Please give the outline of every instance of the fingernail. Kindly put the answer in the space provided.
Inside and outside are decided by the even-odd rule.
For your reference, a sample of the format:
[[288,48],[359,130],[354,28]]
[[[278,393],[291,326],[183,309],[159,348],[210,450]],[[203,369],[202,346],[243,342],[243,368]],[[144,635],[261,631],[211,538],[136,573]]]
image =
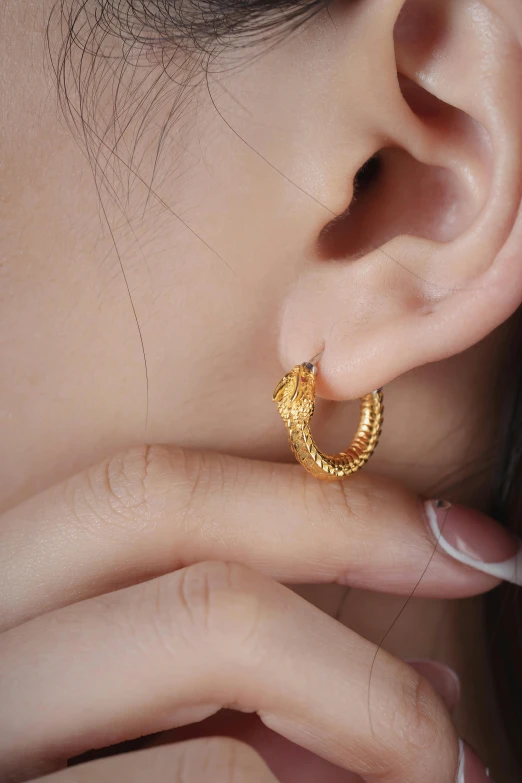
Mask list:
[[469,745],[461,740],[459,744],[460,749],[459,766],[459,770],[457,779],[457,783],[494,783],[492,779],[489,771]]
[[426,659],[408,659],[405,661],[427,680],[442,699],[450,712],[455,709],[460,700],[461,692],[461,685],[459,677],[454,670],[447,666],[434,660]]
[[443,551],[456,560],[477,570],[517,585],[522,585],[522,549],[519,541],[497,522],[477,511],[441,500],[430,500],[425,505],[429,526],[436,543]]

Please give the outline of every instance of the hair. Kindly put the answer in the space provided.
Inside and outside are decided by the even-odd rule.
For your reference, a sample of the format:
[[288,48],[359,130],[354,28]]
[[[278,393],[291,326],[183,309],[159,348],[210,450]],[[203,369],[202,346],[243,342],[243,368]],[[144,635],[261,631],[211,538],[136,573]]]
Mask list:
[[[159,155],[168,130],[190,105],[187,99],[195,89],[204,86],[210,91],[208,77],[213,68],[227,68],[217,58],[225,52],[234,49],[236,66],[242,63],[237,53],[244,49],[250,60],[256,47],[275,46],[329,6],[330,0],[57,0],[49,19],[47,30],[48,53],[57,78],[59,100],[65,117],[81,135],[99,184],[112,171],[116,160],[130,172],[136,174],[138,144],[143,137],[146,126],[166,106],[167,121],[157,136],[157,155]],[[118,154],[123,135],[134,135],[132,150],[125,149],[125,161]]]
[[[520,742],[520,732],[522,725],[522,587],[504,583],[487,595],[484,604],[490,656],[493,674],[505,730],[510,740],[510,745],[518,762],[522,767],[522,748]],[[499,440],[501,446],[496,495],[491,514],[510,529],[522,541],[522,364],[521,360],[522,334],[522,307],[511,321],[504,376],[501,380],[506,396],[504,424]]]
[[[81,133],[98,188],[103,183],[113,198],[117,198],[117,183],[123,180],[122,168],[140,180],[138,142],[143,137],[145,123],[156,115],[158,105],[168,105],[167,120],[158,135],[156,158],[160,155],[168,130],[188,106],[185,97],[204,82],[209,90],[208,76],[220,54],[229,49],[253,51],[258,44],[274,46],[321,12],[329,12],[329,0],[58,0],[50,17],[47,36],[49,52],[58,83],[61,108],[75,130]],[[513,750],[522,765],[522,748],[519,735],[522,724],[522,589],[504,583],[485,597],[484,604],[493,674],[507,733]],[[522,363],[520,359],[522,308],[512,320],[513,328],[504,378],[498,379],[506,396],[504,430],[500,433],[497,489],[491,514],[518,535],[522,533]],[[118,145],[124,132],[134,124],[135,143],[123,160]],[[109,87],[112,103],[109,114],[101,122],[98,110],[104,86]],[[136,747],[136,742],[120,744],[117,748]],[[57,28],[60,44],[56,51],[54,37]],[[151,194],[153,173],[147,184]],[[89,758],[88,754],[73,761],[79,762]],[[514,377],[512,367],[519,367]]]

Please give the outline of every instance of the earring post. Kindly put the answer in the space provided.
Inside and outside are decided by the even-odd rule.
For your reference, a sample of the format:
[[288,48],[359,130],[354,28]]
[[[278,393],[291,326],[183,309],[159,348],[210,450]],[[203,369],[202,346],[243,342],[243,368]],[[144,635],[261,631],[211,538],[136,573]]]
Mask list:
[[322,351],[312,358],[308,363],[310,364],[317,365],[317,364],[324,353],[324,348],[323,351]]

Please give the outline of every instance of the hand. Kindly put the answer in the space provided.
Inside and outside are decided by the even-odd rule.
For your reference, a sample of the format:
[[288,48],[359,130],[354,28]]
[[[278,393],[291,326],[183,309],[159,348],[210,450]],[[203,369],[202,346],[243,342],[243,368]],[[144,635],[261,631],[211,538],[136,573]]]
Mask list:
[[[72,756],[130,738],[202,720],[225,706],[258,713],[266,727],[344,769],[384,783],[409,780],[438,783],[455,780],[460,747],[445,707],[428,683],[410,667],[350,631],[279,583],[336,582],[401,594],[458,597],[486,591],[497,583],[493,577],[459,564],[438,549],[430,534],[421,501],[389,482],[363,471],[342,484],[326,484],[310,478],[299,466],[271,464],[150,446],[117,456],[20,505],[0,518],[0,673],[0,781],[22,781],[59,768]],[[189,783],[271,782],[276,780],[253,750],[230,739],[201,739],[75,767],[56,774],[56,782],[115,780],[185,780]],[[491,521],[490,537],[502,536]]]

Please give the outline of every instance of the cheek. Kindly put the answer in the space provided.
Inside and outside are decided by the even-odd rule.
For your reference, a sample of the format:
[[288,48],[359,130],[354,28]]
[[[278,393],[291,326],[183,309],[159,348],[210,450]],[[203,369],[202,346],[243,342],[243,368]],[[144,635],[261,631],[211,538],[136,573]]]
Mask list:
[[[43,66],[45,47],[45,9],[41,3],[11,4],[1,32],[2,76],[0,83],[0,105],[8,110],[0,112],[0,199],[1,205],[0,244],[1,270],[0,299],[0,333],[10,337],[0,341],[2,436],[0,444],[0,462],[4,468],[0,482],[0,505],[8,505],[52,482],[61,472],[91,458],[95,449],[96,438],[92,424],[103,410],[103,424],[112,411],[116,428],[128,416],[133,404],[125,399],[107,371],[109,354],[120,355],[129,367],[128,382],[132,388],[132,353],[125,335],[132,324],[116,295],[116,278],[108,261],[112,243],[101,227],[98,202],[87,161],[59,114],[56,98],[56,82]],[[120,399],[119,410],[114,403],[117,393]]]
[[[304,264],[315,261],[314,242],[335,207],[349,197],[350,183],[338,160],[338,128],[320,111],[324,87],[335,76],[336,64],[320,59],[323,22],[313,22],[308,31],[265,54],[223,71],[195,90],[163,138],[157,166],[158,136],[171,106],[166,100],[147,125],[140,143],[130,134],[111,155],[112,136],[96,150],[98,193],[89,161],[59,114],[52,75],[41,67],[45,36],[44,22],[38,33],[41,49],[30,44],[25,18],[5,32],[7,78],[0,85],[0,104],[12,107],[0,117],[0,138],[3,152],[1,253],[4,260],[0,315],[2,332],[12,337],[0,346],[0,364],[10,369],[0,391],[0,407],[10,412],[0,449],[0,462],[9,465],[0,488],[0,502],[10,503],[115,450],[145,439],[210,447],[274,459],[287,446],[270,395],[282,372],[277,346],[284,299]],[[99,128],[108,128],[112,104],[100,96]],[[33,18],[44,19],[35,1]]]

